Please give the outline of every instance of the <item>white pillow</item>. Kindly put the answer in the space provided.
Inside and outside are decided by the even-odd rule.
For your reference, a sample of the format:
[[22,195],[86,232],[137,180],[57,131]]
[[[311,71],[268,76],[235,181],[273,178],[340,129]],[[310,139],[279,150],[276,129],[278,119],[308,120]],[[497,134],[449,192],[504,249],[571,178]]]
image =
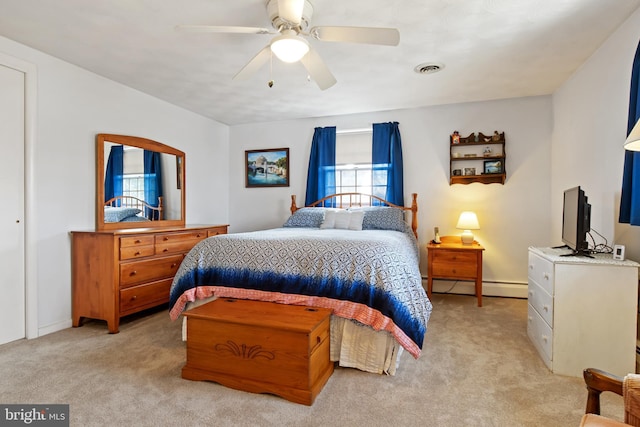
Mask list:
[[320,228],[325,229],[347,229],[359,231],[362,230],[362,224],[364,216],[364,212],[354,212],[343,210],[341,211],[329,211],[325,212],[325,216]]

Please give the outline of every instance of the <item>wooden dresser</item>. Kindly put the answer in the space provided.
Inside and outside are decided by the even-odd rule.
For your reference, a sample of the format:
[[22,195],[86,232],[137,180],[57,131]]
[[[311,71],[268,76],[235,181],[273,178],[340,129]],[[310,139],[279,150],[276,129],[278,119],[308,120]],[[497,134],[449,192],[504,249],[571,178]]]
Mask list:
[[171,283],[185,255],[193,246],[204,238],[227,233],[228,225],[195,225],[195,226],[146,229],[132,229],[97,231],[72,231],[72,323],[74,327],[80,326],[82,318],[88,318],[106,320],[110,333],[118,333],[121,317],[156,306],[168,303]]

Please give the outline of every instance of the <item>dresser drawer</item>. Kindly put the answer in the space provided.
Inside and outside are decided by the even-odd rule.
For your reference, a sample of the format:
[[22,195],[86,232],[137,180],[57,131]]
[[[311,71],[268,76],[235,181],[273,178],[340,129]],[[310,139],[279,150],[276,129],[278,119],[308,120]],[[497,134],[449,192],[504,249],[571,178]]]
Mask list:
[[227,234],[227,227],[225,226],[220,226],[222,227],[217,227],[209,229],[207,232],[207,237],[215,236],[221,234]]
[[528,297],[529,303],[539,314],[550,327],[553,327],[553,298],[540,286],[535,282],[529,279],[528,286]]
[[145,308],[155,306],[169,301],[169,294],[171,285],[173,279],[166,279],[146,284],[127,288],[120,291],[120,311],[124,313],[130,311],[138,311]]
[[155,248],[153,244],[151,245],[140,246],[136,246],[120,247],[120,260],[134,259],[143,257],[152,256],[155,254]]
[[549,326],[533,307],[529,303],[528,308],[528,321],[527,332],[529,337],[538,351],[544,362],[548,368],[551,368],[553,345],[553,331]]
[[150,245],[152,246],[154,243],[154,235],[140,235],[138,236],[134,236],[120,237],[120,248],[139,246]]
[[195,230],[193,231],[180,233],[162,234],[156,236],[155,241],[155,248],[156,254],[181,253],[187,252],[197,243],[201,240],[207,237],[207,230]]
[[463,251],[445,250],[441,250],[433,252],[432,273],[433,277],[439,277],[443,278],[450,277],[454,277],[460,279],[474,279],[477,274],[477,257],[475,253]]
[[554,264],[551,262],[546,260],[531,252],[530,251],[528,261],[529,266],[528,277],[534,281],[544,289],[549,295],[554,296]]
[[183,255],[175,255],[160,258],[129,262],[124,262],[120,264],[120,287],[123,288],[145,282],[166,278],[173,278],[183,259]]

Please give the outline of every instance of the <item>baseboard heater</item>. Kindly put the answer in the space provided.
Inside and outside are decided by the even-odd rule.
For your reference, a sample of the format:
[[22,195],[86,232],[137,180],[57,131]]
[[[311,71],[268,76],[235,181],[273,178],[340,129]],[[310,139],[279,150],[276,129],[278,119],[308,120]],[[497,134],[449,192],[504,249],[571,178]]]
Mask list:
[[[528,298],[528,287],[527,283],[488,281],[483,281],[483,287],[482,292],[483,296],[509,297],[516,298]],[[456,294],[475,295],[475,283],[471,281],[448,280],[434,279],[433,284],[433,293],[449,293]],[[422,276],[423,284],[426,290],[427,282],[427,278]]]

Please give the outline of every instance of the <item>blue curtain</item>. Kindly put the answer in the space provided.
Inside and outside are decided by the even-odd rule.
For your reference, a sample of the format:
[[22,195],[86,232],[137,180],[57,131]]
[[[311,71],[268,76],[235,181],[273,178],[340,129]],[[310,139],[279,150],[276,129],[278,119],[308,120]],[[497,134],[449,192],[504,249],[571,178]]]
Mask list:
[[[144,150],[143,156],[144,168],[144,197],[146,202],[150,205],[156,207],[159,205],[158,198],[163,196],[161,157],[159,152]],[[145,216],[150,219],[151,211],[145,212]]]
[[[400,206],[404,206],[403,181],[403,161],[401,143],[401,139],[398,122],[390,122],[373,124],[373,134],[372,157],[374,195],[381,197],[390,202]],[[386,183],[386,194],[376,194],[376,188],[383,188]]]
[[335,193],[335,169],[336,147],[336,127],[327,127],[323,128],[317,127],[314,131],[308,169],[307,184],[305,201],[305,205],[312,203],[324,197]]
[[[621,223],[628,223],[631,225],[640,225],[640,152],[625,150],[625,157],[621,198],[619,221]],[[640,42],[636,51],[632,70],[630,99],[629,106],[627,135],[629,134],[640,117]]]
[[110,153],[108,158],[105,176],[105,202],[116,196],[121,196],[123,193],[123,145],[111,147]]

